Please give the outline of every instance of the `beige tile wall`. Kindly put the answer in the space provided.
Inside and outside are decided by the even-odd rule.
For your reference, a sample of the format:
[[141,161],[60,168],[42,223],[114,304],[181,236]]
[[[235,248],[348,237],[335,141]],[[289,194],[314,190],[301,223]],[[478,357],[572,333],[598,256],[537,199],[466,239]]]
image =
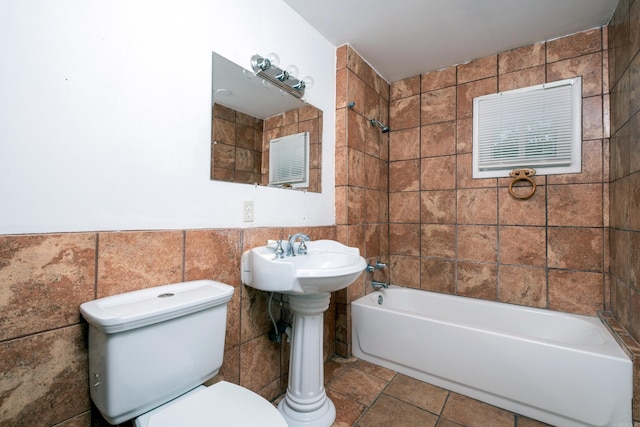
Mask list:
[[634,363],[634,421],[640,422],[640,347],[637,343],[640,339],[640,144],[640,1],[621,0],[608,27],[609,40],[608,47],[609,79],[611,91],[610,128],[611,135],[610,150],[610,243],[609,247],[610,259],[611,304],[613,314],[623,328],[620,338],[632,352]]
[[[382,134],[380,128],[372,126],[369,120],[376,119],[388,124],[389,85],[350,47],[345,45],[337,49],[336,100],[336,147],[335,151],[336,197],[336,219],[338,240],[350,246],[358,247],[367,261],[373,264],[377,261],[388,262],[388,181],[389,167],[388,162],[389,134]],[[352,285],[336,294],[336,353],[347,358],[351,352],[351,329],[350,302],[365,294],[373,275],[365,274]],[[383,280],[381,273],[377,271],[376,280]]]
[[[267,313],[267,294],[240,284],[240,256],[244,250],[264,243],[268,239],[285,237],[295,231],[305,231],[315,239],[336,239],[336,227],[314,227],[304,229],[264,228],[78,233],[0,236],[0,398],[0,425],[14,426],[90,426],[92,414],[94,425],[105,425],[96,411],[91,412],[87,375],[86,323],[82,320],[78,308],[81,303],[96,298],[164,284],[197,279],[214,279],[231,285],[237,288],[228,306],[224,362],[219,375],[210,382],[226,379],[255,391],[269,399],[275,398],[286,390],[289,346],[269,342],[267,334],[272,325]],[[335,304],[325,314],[325,359],[334,354]]]
[[610,167],[611,195],[610,215],[611,220],[611,255],[612,309],[617,318],[630,332],[636,340],[640,340],[640,145],[640,54],[640,2],[620,1],[609,28],[609,76],[611,84],[611,159]]
[[[607,173],[608,133],[604,124],[608,109],[607,89],[603,74],[606,70],[606,29],[595,29],[548,42],[539,43],[391,83],[390,110],[389,207],[389,242],[392,282],[399,285],[479,298],[592,315],[605,307],[606,259],[608,177]],[[536,176],[537,192],[529,201],[513,199],[508,192],[509,179],[472,179],[472,100],[476,96],[574,77],[583,76],[583,161],[581,174]]]

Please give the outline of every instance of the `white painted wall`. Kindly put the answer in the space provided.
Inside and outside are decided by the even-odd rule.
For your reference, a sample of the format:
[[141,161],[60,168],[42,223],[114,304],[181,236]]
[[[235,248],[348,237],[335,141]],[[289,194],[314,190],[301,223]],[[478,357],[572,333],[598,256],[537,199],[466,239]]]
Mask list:
[[[335,70],[335,48],[281,0],[173,0],[3,0],[0,4],[0,234],[82,231],[314,225],[334,224]],[[248,69],[251,54],[277,52],[283,66],[295,62],[302,75],[313,75],[315,87],[307,91],[307,100],[324,111],[322,194],[318,194],[209,181],[211,56],[213,50]],[[255,221],[251,224],[240,221],[243,200],[255,201]]]

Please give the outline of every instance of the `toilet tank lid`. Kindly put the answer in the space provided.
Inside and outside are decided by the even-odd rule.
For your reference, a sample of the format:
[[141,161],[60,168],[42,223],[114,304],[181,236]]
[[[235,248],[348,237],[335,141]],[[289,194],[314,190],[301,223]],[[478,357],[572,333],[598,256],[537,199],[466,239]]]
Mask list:
[[164,321],[206,309],[218,305],[227,303],[232,296],[234,288],[226,284],[211,280],[197,280],[154,287],[101,298],[81,304],[80,310],[84,318],[91,324],[106,333],[116,333]]

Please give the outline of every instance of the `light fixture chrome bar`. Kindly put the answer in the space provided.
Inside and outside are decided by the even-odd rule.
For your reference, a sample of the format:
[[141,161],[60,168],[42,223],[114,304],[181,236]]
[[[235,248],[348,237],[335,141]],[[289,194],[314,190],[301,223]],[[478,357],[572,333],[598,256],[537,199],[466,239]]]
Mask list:
[[305,90],[307,86],[305,82],[293,76],[287,71],[283,70],[277,66],[269,59],[256,54],[251,57],[251,65],[253,70],[256,75],[262,78],[288,93],[298,98],[303,98]]

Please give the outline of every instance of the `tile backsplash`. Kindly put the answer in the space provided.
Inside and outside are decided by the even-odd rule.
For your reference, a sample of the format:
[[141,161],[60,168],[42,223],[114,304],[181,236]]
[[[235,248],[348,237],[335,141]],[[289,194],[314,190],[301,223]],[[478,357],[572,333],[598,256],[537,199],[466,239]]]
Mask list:
[[[149,287],[189,280],[212,279],[234,286],[235,292],[228,306],[224,362],[220,372],[210,383],[223,379],[240,384],[271,400],[286,391],[289,347],[269,341],[268,334],[271,324],[267,310],[268,294],[240,285],[240,257],[243,251],[272,239],[285,237],[295,231],[305,231],[315,239],[336,239],[335,226],[290,229],[279,228],[142,231],[0,236],[0,373],[0,425],[48,425],[87,426],[93,424],[104,425],[96,411],[92,415],[88,388],[87,325],[80,315],[78,307],[84,301]],[[325,357],[329,358],[334,352],[335,309],[330,309],[325,317]]]

